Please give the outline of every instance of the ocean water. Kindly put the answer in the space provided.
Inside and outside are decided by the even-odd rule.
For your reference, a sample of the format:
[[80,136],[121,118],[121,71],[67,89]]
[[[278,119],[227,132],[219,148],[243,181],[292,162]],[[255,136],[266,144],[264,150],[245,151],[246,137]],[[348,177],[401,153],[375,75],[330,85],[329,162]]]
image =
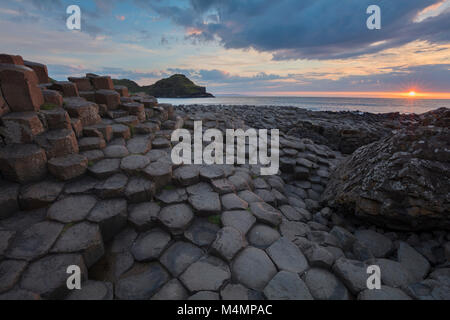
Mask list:
[[198,98],[186,99],[182,98],[170,99],[162,98],[158,99],[160,103],[170,103],[174,105],[191,105],[195,104],[210,105],[243,105],[266,106],[291,106],[316,111],[356,111],[376,113],[387,113],[391,112],[410,113],[422,113],[442,107],[446,107],[450,108],[450,100],[437,100],[412,98],[398,99],[370,98],[347,98],[339,97],[335,98],[323,97],[267,97],[233,96],[219,96],[215,98]]

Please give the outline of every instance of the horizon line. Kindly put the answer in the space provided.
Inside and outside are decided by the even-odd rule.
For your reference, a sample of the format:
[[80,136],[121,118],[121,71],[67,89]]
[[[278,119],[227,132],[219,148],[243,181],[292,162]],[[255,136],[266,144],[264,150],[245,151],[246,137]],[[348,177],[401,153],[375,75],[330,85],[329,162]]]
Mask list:
[[216,96],[225,95],[230,96],[234,95],[239,96],[271,97],[316,97],[320,98],[323,97],[334,98],[332,97],[341,98],[378,98],[401,99],[418,100],[422,99],[435,100],[450,100],[450,92],[416,92],[414,97],[410,97],[409,92],[369,92],[347,91],[307,91],[287,92],[283,91],[275,92],[263,92],[255,91],[257,92],[235,93],[215,93]]

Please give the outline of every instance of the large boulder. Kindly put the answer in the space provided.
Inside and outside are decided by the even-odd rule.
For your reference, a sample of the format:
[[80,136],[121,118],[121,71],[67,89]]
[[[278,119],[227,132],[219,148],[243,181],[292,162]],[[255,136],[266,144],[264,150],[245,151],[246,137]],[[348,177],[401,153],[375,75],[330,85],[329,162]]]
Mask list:
[[4,98],[13,112],[35,111],[39,111],[40,107],[44,103],[44,99],[41,90],[38,86],[38,78],[35,72],[31,69],[27,67],[19,65],[5,64],[0,64],[0,83]]
[[0,149],[0,171],[5,178],[12,181],[23,183],[38,181],[42,179],[47,174],[47,159],[45,151],[34,144],[13,144]]
[[323,199],[342,213],[354,215],[379,225],[396,229],[411,230],[438,228],[450,229],[450,150],[449,146],[450,136],[449,126],[450,110],[444,108],[424,115],[418,125],[395,132],[393,136],[360,148],[336,169],[323,195]]
[[46,65],[34,62],[28,61],[24,61],[25,66],[32,69],[36,74],[38,78],[38,80],[40,84],[44,84],[49,83],[48,70]]

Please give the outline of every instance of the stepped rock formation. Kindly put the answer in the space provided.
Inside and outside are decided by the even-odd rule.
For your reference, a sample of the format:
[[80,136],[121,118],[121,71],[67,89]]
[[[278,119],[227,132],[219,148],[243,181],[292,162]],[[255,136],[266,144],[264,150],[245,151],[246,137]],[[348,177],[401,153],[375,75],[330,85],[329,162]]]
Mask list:
[[[450,299],[450,236],[448,231],[434,229],[431,233],[396,232],[354,222],[320,202],[323,191],[333,199],[330,183],[339,191],[347,185],[341,179],[339,168],[351,162],[361,171],[361,176],[354,176],[357,202],[361,192],[360,181],[371,177],[373,162],[358,163],[369,155],[388,168],[380,168],[376,177],[384,180],[391,193],[382,195],[395,204],[401,191],[398,187],[411,188],[401,204],[413,204],[434,217],[422,222],[446,221],[444,210],[448,210],[448,116],[448,109],[414,117],[406,125],[419,124],[356,152],[354,157],[345,158],[336,146],[347,140],[345,136],[328,142],[329,132],[314,131],[310,139],[288,133],[305,114],[302,110],[237,107],[179,106],[158,103],[157,99],[146,94],[130,95],[126,86],[114,84],[110,77],[91,74],[61,82],[48,83],[47,68],[42,64],[25,61],[19,56],[0,54],[0,300],[46,299],[95,300],[126,299],[153,300],[217,299],[234,300],[287,299],[349,300],[398,299]],[[174,129],[183,128],[193,134],[194,121],[201,121],[205,129],[217,129],[224,133],[226,129],[280,128],[280,171],[274,176],[261,176],[261,165],[174,165],[170,155],[175,143],[170,140]],[[367,290],[367,265],[380,265],[383,285],[380,291]],[[81,290],[70,291],[67,287],[67,266],[76,265],[81,269]],[[341,130],[330,114],[317,113],[310,116],[332,130]],[[388,120],[380,127],[373,121],[368,131],[379,131],[369,139],[390,135]],[[351,126],[354,116],[338,114],[337,118],[344,118],[345,126]],[[390,173],[399,175],[401,185],[391,181]],[[355,139],[354,146],[366,143],[364,139]],[[394,120],[393,127],[404,124]],[[363,125],[358,130],[365,137]],[[401,170],[393,172],[396,164]]]

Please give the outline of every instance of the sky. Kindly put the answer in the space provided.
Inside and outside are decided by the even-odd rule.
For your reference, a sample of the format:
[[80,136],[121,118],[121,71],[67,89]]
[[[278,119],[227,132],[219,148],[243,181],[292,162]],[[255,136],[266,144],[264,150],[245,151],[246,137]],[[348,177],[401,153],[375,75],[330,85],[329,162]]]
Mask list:
[[[450,98],[450,0],[170,0],[0,0],[0,51],[11,54],[21,54],[24,59],[43,63],[48,66],[50,76],[63,81],[69,76],[80,76],[88,72],[110,75],[115,78],[128,78],[145,86],[175,73],[183,73],[198,84],[203,85],[213,94],[321,96],[402,97],[415,90],[417,98]],[[66,26],[66,8],[71,5],[78,5],[81,10],[81,30],[68,30]],[[365,24],[370,15],[365,12],[370,5],[378,5],[381,10],[381,30],[369,30]]]

